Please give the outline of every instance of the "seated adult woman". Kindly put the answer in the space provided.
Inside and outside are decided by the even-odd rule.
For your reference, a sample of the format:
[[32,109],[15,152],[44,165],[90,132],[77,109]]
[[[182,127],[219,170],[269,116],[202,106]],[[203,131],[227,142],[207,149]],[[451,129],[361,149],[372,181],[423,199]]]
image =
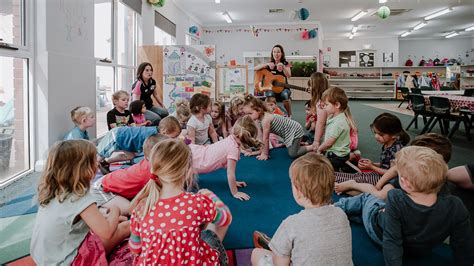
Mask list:
[[154,125],[158,125],[160,120],[165,117],[168,116],[168,112],[164,106],[160,95],[157,89],[157,85],[156,81],[152,78],[153,72],[153,68],[150,63],[146,62],[140,64],[137,70],[137,79],[132,86],[132,101],[139,100],[144,100],[147,111],[144,114],[146,120],[150,120]]
[[[287,82],[287,78],[291,78],[291,68],[285,58],[285,54],[282,46],[278,44],[272,48],[271,57],[271,62],[258,65],[255,67],[255,71],[265,68],[275,75],[281,75],[285,77],[285,82]],[[265,91],[265,97],[276,97],[277,101],[282,102],[290,118],[292,113],[291,110],[291,105],[290,100],[291,92],[289,88],[284,88],[281,93],[276,93],[270,90]]]

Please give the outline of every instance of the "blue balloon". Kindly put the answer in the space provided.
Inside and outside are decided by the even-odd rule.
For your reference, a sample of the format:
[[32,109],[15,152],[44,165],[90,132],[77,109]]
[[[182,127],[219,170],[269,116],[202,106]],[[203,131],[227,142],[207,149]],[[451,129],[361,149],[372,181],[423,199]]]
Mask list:
[[313,29],[309,31],[309,38],[316,38],[317,36],[317,31],[314,29]]
[[301,8],[298,12],[298,17],[302,20],[306,20],[309,16],[309,11],[305,8]]
[[195,34],[199,31],[198,30],[197,26],[191,26],[189,29],[189,33],[194,34]]

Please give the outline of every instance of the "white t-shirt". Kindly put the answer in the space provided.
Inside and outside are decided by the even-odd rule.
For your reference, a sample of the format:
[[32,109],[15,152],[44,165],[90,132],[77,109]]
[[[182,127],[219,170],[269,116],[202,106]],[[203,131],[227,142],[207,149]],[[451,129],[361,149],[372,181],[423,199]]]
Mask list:
[[199,145],[203,145],[207,142],[209,141],[209,135],[208,131],[210,126],[214,126],[212,124],[212,119],[210,115],[206,114],[204,117],[204,122],[200,122],[195,115],[192,115],[187,124],[188,130],[189,132],[189,127],[191,127],[195,129],[195,144]]
[[[51,200],[49,204],[44,207],[40,206],[35,221],[30,249],[31,256],[37,265],[70,265],[76,256],[79,247],[89,232],[89,227],[79,216],[82,211],[95,202],[94,198],[89,190],[84,196],[79,198],[75,195],[71,195],[61,203],[56,198]],[[78,222],[73,223],[77,216]]]

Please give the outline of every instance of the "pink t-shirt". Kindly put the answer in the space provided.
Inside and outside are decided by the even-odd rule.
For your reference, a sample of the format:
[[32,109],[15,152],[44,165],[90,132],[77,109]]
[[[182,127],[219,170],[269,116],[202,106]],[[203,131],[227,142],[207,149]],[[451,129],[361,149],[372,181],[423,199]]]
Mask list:
[[206,173],[211,172],[218,169],[227,167],[227,160],[231,159],[237,161],[240,159],[240,148],[238,144],[234,135],[231,135],[226,138],[220,141],[210,145],[206,146],[191,144],[189,146],[192,152],[193,163],[193,167],[196,173]]
[[137,195],[140,190],[144,187],[149,180],[151,175],[150,170],[150,163],[145,158],[137,164],[135,164],[128,168],[124,169],[120,169],[112,172],[104,176],[102,180],[102,187],[105,192],[112,192],[120,195],[128,199],[131,199]]
[[145,116],[143,113],[141,114],[136,115],[132,114],[133,119],[136,124],[140,124],[145,123],[146,119],[145,120]]

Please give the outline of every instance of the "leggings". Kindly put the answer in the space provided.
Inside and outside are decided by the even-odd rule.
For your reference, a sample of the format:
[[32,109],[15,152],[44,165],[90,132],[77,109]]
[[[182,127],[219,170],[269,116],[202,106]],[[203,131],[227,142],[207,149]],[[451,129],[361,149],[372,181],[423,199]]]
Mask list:
[[300,146],[300,143],[302,138],[301,137],[299,138],[295,138],[293,141],[292,145],[289,147],[288,148],[288,154],[290,158],[294,159],[299,157],[307,153],[308,151],[306,147],[302,146]]
[[377,185],[376,184],[381,177],[382,176],[375,172],[350,173],[336,172],[335,173],[335,180],[337,183],[346,182],[344,181],[354,180],[358,183],[368,183],[373,185]]

